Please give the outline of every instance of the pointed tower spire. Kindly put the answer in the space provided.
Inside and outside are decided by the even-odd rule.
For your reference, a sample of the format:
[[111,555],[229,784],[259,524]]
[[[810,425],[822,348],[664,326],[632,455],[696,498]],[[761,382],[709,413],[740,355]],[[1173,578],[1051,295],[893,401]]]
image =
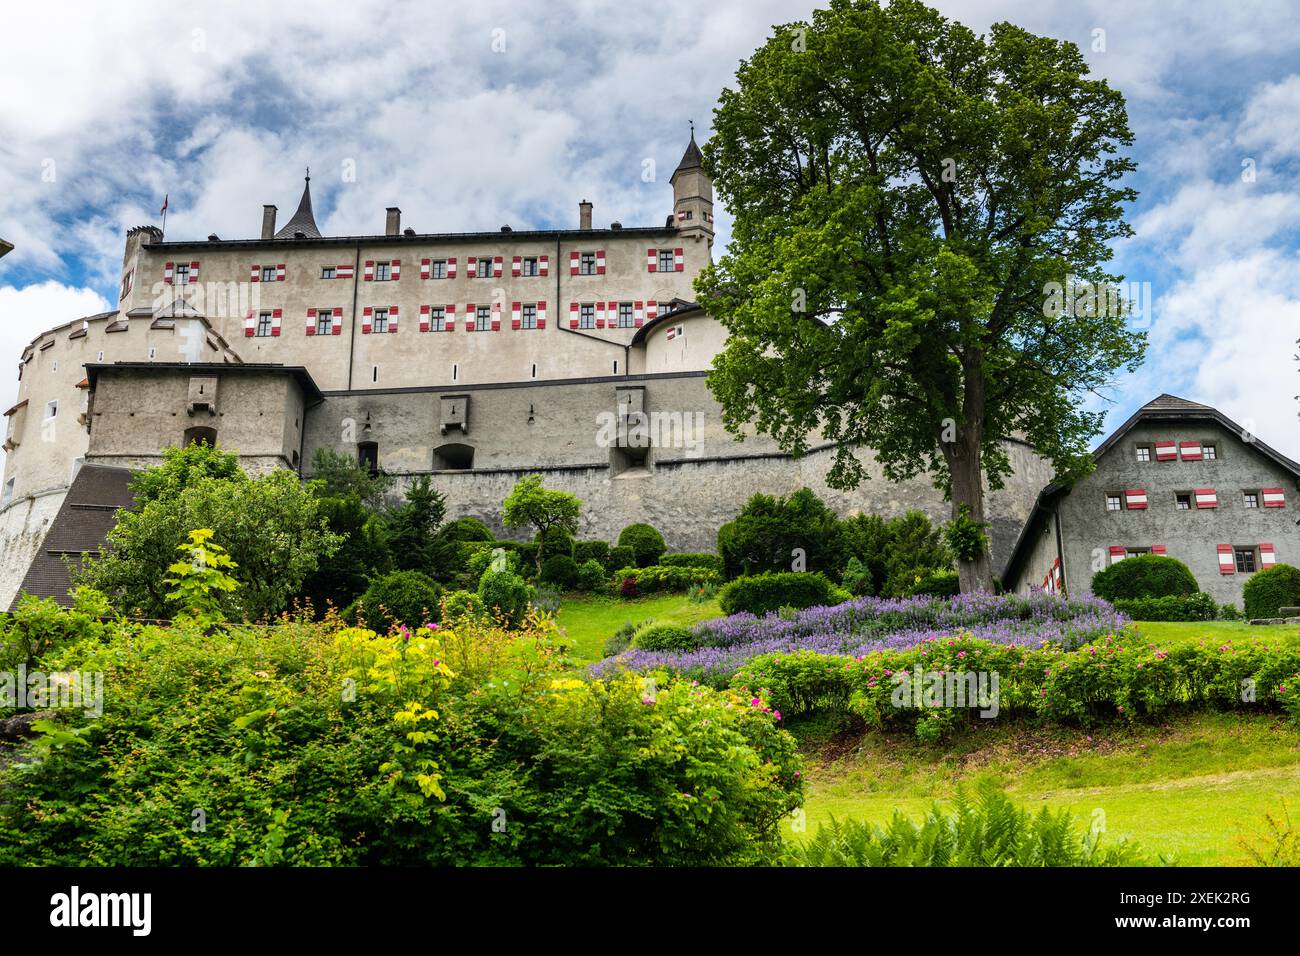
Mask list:
[[294,238],[300,233],[307,238],[322,238],[314,219],[310,190],[310,175],[308,166],[302,198],[296,211],[290,219],[275,235],[274,239],[283,239]]
[[711,248],[714,233],[712,208],[713,204],[713,186],[711,178],[703,168],[701,151],[695,140],[693,120],[690,124],[690,139],[680,162],[670,178],[674,196],[674,224],[684,238],[704,239]]

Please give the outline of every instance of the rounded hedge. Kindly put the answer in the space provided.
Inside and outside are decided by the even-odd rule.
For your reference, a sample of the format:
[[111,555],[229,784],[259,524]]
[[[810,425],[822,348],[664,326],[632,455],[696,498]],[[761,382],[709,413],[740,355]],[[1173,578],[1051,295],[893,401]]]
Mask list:
[[759,575],[742,576],[725,585],[718,593],[719,605],[726,615],[742,612],[762,615],[787,606],[800,610],[816,606],[828,606],[842,603],[850,599],[849,593],[833,584],[819,572],[770,572]]
[[543,551],[544,559],[554,555],[566,555],[570,557],[574,557],[575,540],[573,536],[563,528],[556,527],[548,530],[544,537],[540,533],[534,537],[534,544],[539,545],[544,541],[544,547]]
[[943,570],[922,575],[919,580],[907,590],[907,596],[922,596],[951,597],[960,593],[960,586],[958,573],[954,570]]
[[690,628],[682,625],[668,623],[650,624],[650,625],[636,632],[633,638],[633,646],[648,651],[677,651],[694,649],[697,645]]
[[592,592],[601,590],[607,582],[608,572],[602,563],[593,558],[585,561],[578,568],[578,579],[577,586],[579,590]]
[[439,620],[441,590],[431,578],[419,571],[399,571],[387,574],[373,580],[364,592],[348,610],[347,617],[353,621],[361,621],[368,628],[382,633],[401,623],[412,629]]
[[615,572],[627,567],[636,566],[635,554],[632,548],[624,545],[620,545],[610,548],[607,552],[603,562],[608,571]]
[[632,548],[636,565],[643,567],[656,564],[667,548],[663,535],[648,523],[635,523],[624,528],[619,536],[617,544],[622,547]]
[[569,591],[573,590],[577,587],[579,578],[579,567],[575,560],[567,554],[560,553],[543,559],[539,575],[539,579],[544,583],[552,585],[562,590]]
[[710,569],[722,573],[724,569],[724,563],[722,557],[715,553],[704,552],[700,553],[682,553],[664,554],[659,558],[658,563],[663,566]]
[[1255,573],[1244,586],[1243,594],[1246,619],[1278,617],[1280,608],[1290,606],[1300,606],[1300,569],[1286,564],[1277,564],[1272,568]]
[[1096,596],[1109,601],[1121,599],[1148,598],[1196,594],[1200,589],[1194,576],[1185,563],[1171,557],[1155,555],[1141,555],[1124,559],[1094,574],[1090,588]]
[[516,627],[523,621],[535,591],[519,575],[506,571],[494,571],[489,569],[481,578],[478,588],[478,595],[487,611],[496,616],[506,627]]
[[446,540],[463,541],[493,541],[495,536],[485,523],[474,517],[462,517],[449,523],[442,529],[441,534]]
[[574,559],[581,565],[590,560],[595,560],[605,565],[608,559],[610,547],[606,541],[579,541],[574,544],[573,553]]

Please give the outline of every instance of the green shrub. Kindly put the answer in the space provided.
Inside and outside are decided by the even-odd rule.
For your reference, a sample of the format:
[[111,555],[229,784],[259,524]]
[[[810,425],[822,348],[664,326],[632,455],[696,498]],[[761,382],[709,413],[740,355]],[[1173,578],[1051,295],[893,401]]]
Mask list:
[[632,547],[621,545],[609,548],[604,564],[609,572],[615,572],[625,567],[636,566],[636,558]]
[[504,562],[504,569],[515,573],[519,573],[520,560],[517,552],[510,549],[500,548],[481,542],[474,542],[475,550],[471,555],[466,566],[469,575],[473,581],[478,581],[493,562],[499,558]]
[[619,569],[614,576],[621,581],[629,579],[635,580],[637,595],[670,592],[682,592],[701,585],[711,584],[716,586],[720,581],[720,575],[715,571],[697,567],[671,567],[659,565],[638,568],[630,567]]
[[694,649],[697,644],[692,635],[691,629],[685,626],[671,623],[652,624],[637,630],[632,642],[633,646],[646,651],[669,651]]
[[1001,867],[1152,866],[1166,861],[1149,857],[1141,848],[1121,840],[1107,848],[1087,827],[1077,826],[1069,812],[1042,807],[1036,814],[1018,807],[992,783],[980,784],[973,798],[959,785],[951,812],[934,807],[920,823],[912,821],[898,809],[886,826],[853,820],[822,825],[811,841],[787,845],[785,865],[828,867],[929,867],[952,866]]
[[487,620],[488,615],[482,600],[476,592],[462,589],[445,592],[440,605],[442,623],[455,627],[457,622],[465,620],[476,622]]
[[687,592],[687,596],[691,603],[700,604],[707,603],[715,599],[719,590],[719,584],[711,582],[707,582],[696,585],[692,585]]
[[636,566],[644,567],[656,564],[658,559],[666,550],[666,544],[662,535],[651,525],[644,523],[635,523],[624,528],[619,536],[617,544],[621,547],[631,548]]
[[517,627],[522,623],[535,592],[518,574],[504,570],[498,571],[490,569],[483,574],[478,587],[478,595],[487,611],[507,627]]
[[539,580],[547,584],[553,585],[563,591],[572,591],[577,587],[579,578],[579,567],[572,557],[567,554],[556,554],[552,556],[544,558],[539,575]]
[[537,546],[534,542],[518,542],[510,540],[497,540],[493,546],[510,551],[517,555],[519,563],[518,562],[519,573],[527,576],[535,573]]
[[533,544],[538,545],[544,540],[543,560],[556,555],[574,556],[575,542],[573,535],[563,528],[559,527],[551,527],[546,533],[543,540],[543,535],[539,534],[534,537]]
[[724,565],[720,554],[707,553],[683,553],[663,554],[657,563],[663,566],[701,568],[717,571],[720,575],[724,570]]
[[1199,585],[1189,568],[1182,562],[1171,557],[1155,555],[1140,555],[1119,561],[1094,574],[1090,588],[1096,596],[1113,602],[1119,599],[1176,596],[1193,594],[1199,592]]
[[956,595],[960,593],[959,577],[955,570],[943,570],[922,575],[916,582],[907,589],[905,596],[926,595],[940,597],[947,597]]
[[496,537],[486,524],[477,518],[469,517],[462,517],[452,521],[443,527],[440,534],[448,540],[465,542],[476,541],[492,542]]
[[543,586],[537,586],[530,600],[530,606],[535,610],[546,616],[554,616],[559,610],[562,604],[562,593],[554,588]]
[[841,533],[846,559],[842,579],[846,587],[856,596],[904,597],[920,578],[952,570],[952,556],[945,543],[942,531],[934,527],[927,515],[920,511],[911,511],[887,520],[875,514],[860,514],[841,521]]
[[1277,617],[1281,607],[1300,606],[1300,570],[1291,565],[1277,564],[1272,568],[1255,573],[1245,584],[1243,594],[1246,618],[1251,619]]
[[1199,592],[1190,595],[1147,598],[1118,599],[1114,603],[1115,608],[1136,621],[1206,621],[1215,620],[1219,613],[1219,607],[1210,595],[1204,592]]
[[579,566],[577,586],[580,591],[595,592],[602,590],[608,582],[608,573],[603,565],[597,560],[593,558],[587,560]]
[[1230,603],[1225,603],[1220,606],[1218,612],[1218,619],[1226,621],[1236,621],[1244,619],[1244,612],[1234,604]]
[[107,599],[93,588],[81,587],[73,591],[74,605],[69,609],[62,608],[53,598],[41,599],[25,593],[19,598],[13,612],[8,614],[0,613],[0,672],[15,673],[21,665],[32,671],[48,653],[61,649],[82,639],[98,639],[109,630],[100,619],[108,616],[111,612]]
[[804,488],[787,497],[756,494],[749,499],[736,518],[719,528],[717,537],[718,551],[723,560],[725,573],[729,578],[745,574],[789,571],[795,558],[795,549],[802,550],[806,563],[806,570],[824,572],[838,577],[844,561],[840,523],[836,515],[809,489]]
[[610,548],[609,543],[602,541],[579,541],[574,544],[573,555],[574,559],[581,565],[590,560],[595,560],[605,566],[608,559]]
[[761,615],[786,607],[801,609],[817,606],[836,605],[850,599],[849,592],[835,586],[823,574],[812,572],[792,572],[770,573],[740,577],[722,587],[718,595],[719,604],[725,614],[744,612]]
[[384,633],[399,625],[415,628],[427,623],[438,621],[441,591],[437,584],[425,574],[415,571],[400,571],[387,574],[375,579],[349,609],[347,617],[351,622],[359,622],[366,627]]
[[867,596],[873,594],[873,576],[871,570],[856,557],[850,557],[847,563],[842,576],[842,583],[845,589],[855,596]]

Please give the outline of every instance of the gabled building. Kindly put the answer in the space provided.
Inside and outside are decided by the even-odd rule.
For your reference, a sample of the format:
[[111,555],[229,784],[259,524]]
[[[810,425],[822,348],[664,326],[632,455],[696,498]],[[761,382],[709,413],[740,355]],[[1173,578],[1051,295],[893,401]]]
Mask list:
[[1213,408],[1164,393],[1138,410],[1094,451],[1095,471],[1071,487],[1051,484],[1042,491],[1007,563],[1003,580],[1008,589],[1024,594],[1032,587],[1081,593],[1090,590],[1092,575],[1106,566],[1139,554],[1164,554],[1186,563],[1204,590],[1220,603],[1241,604],[1243,584],[1252,574],[1280,562],[1300,565],[1300,529],[1297,524],[1300,466]]

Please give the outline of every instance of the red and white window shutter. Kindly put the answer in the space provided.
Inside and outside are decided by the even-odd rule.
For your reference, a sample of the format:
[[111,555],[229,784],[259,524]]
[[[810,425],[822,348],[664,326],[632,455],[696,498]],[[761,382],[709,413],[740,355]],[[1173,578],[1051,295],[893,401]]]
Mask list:
[[174,276],[174,262],[165,262],[163,282],[166,284],[172,284]]
[[1235,573],[1235,559],[1233,549],[1230,544],[1221,544],[1217,546],[1219,569],[1221,574],[1231,574]]
[[633,306],[634,326],[638,328],[642,327],[644,320],[644,301],[634,301]]
[[539,277],[547,277],[549,274],[549,256],[545,255],[539,256]]
[[1183,461],[1200,461],[1203,457],[1202,447],[1199,441],[1183,441],[1180,446],[1181,450],[1181,457]]
[[1268,507],[1281,508],[1285,507],[1285,499],[1283,489],[1279,487],[1275,488],[1265,488],[1261,489],[1262,502],[1264,507]]
[[426,280],[430,278],[431,270],[431,259],[427,258],[421,258],[421,279]]
[[546,301],[542,300],[537,303],[537,330],[545,329],[546,325]]
[[368,306],[363,308],[362,334],[371,334],[373,323],[373,308]]
[[401,259],[396,260],[392,260],[390,272],[391,280],[396,281],[400,281],[400,275]]
[[281,335],[282,309],[272,309],[271,335],[277,337]]
[[336,307],[333,309],[332,322],[332,328],[331,330],[333,335],[341,335],[342,331],[342,307]]
[[245,316],[244,331],[245,337],[251,337],[255,335],[256,323],[255,313],[250,309]]
[[575,250],[570,252],[570,276],[576,276],[579,274],[580,260],[580,253]]
[[1262,543],[1259,545],[1261,569],[1268,569],[1274,567],[1276,563],[1276,558],[1274,546],[1270,543]]
[[200,261],[192,261],[190,264],[190,271],[188,281],[191,284],[196,284],[199,280],[200,268]]
[[512,315],[511,326],[512,330],[517,330],[521,329],[522,321],[522,303],[515,300],[512,304]]
[[446,274],[448,278],[453,279],[456,277],[457,269],[457,258],[453,257],[447,258],[447,265]]
[[456,307],[454,303],[450,303],[445,306],[445,327],[447,331],[454,331],[455,325]]
[[364,264],[364,271],[363,275],[364,281],[373,281],[375,272],[373,260],[367,260]]
[[1125,555],[1125,548],[1122,546],[1109,546],[1110,562],[1112,564],[1124,559]]
[[307,336],[314,336],[316,333],[316,328],[317,310],[314,308],[307,309],[305,331]]
[[605,328],[605,304],[602,300],[595,303],[595,328],[600,329]]
[[1147,508],[1147,498],[1145,489],[1129,489],[1125,490],[1125,498],[1126,508],[1133,510],[1142,510]]
[[466,327],[467,331],[476,331],[476,315],[477,317],[476,306],[473,302],[466,305]]
[[343,279],[350,279],[354,278],[354,267],[351,263],[344,265],[340,265],[336,267],[336,277]]
[[674,251],[674,255],[675,271],[680,272],[684,272],[684,249],[678,246]]
[[495,256],[493,260],[493,276],[499,278],[503,276],[503,256]]
[[395,333],[398,331],[399,309],[398,305],[392,305],[388,311],[388,322],[387,331],[390,333]]
[[1175,441],[1171,440],[1165,441],[1156,441],[1155,444],[1156,457],[1157,461],[1172,461],[1177,459],[1177,447]]
[[476,278],[478,274],[477,272],[478,264],[477,257],[469,256],[466,261],[466,275],[470,278]]
[[596,256],[596,271],[598,275],[604,275],[606,272],[605,251],[602,249],[597,251]]
[[250,267],[250,282],[259,282],[261,273],[260,265],[256,264],[252,264]]
[[648,301],[646,304],[646,316],[647,320],[653,320],[657,318],[658,312],[658,305],[657,301]]
[[490,313],[491,324],[490,331],[499,331],[501,319],[501,302],[493,302]]
[[576,302],[570,302],[570,329],[578,329],[580,324],[579,315],[580,305]]
[[419,332],[430,332],[430,306],[421,304],[419,316]]
[[646,254],[647,258],[646,265],[648,272],[653,273],[657,271],[657,258],[658,250],[654,248],[648,248]]
[[1210,488],[1195,489],[1195,501],[1197,509],[1217,508],[1217,495],[1215,489]]
[[522,272],[522,256],[517,255],[512,257],[512,269],[511,273],[512,277],[520,277]]
[[1154,555],[1163,556],[1167,556],[1167,549],[1165,545],[1161,544],[1153,544],[1151,548],[1151,553]]
[[285,281],[286,277],[286,264],[281,263],[276,265],[276,281]]

